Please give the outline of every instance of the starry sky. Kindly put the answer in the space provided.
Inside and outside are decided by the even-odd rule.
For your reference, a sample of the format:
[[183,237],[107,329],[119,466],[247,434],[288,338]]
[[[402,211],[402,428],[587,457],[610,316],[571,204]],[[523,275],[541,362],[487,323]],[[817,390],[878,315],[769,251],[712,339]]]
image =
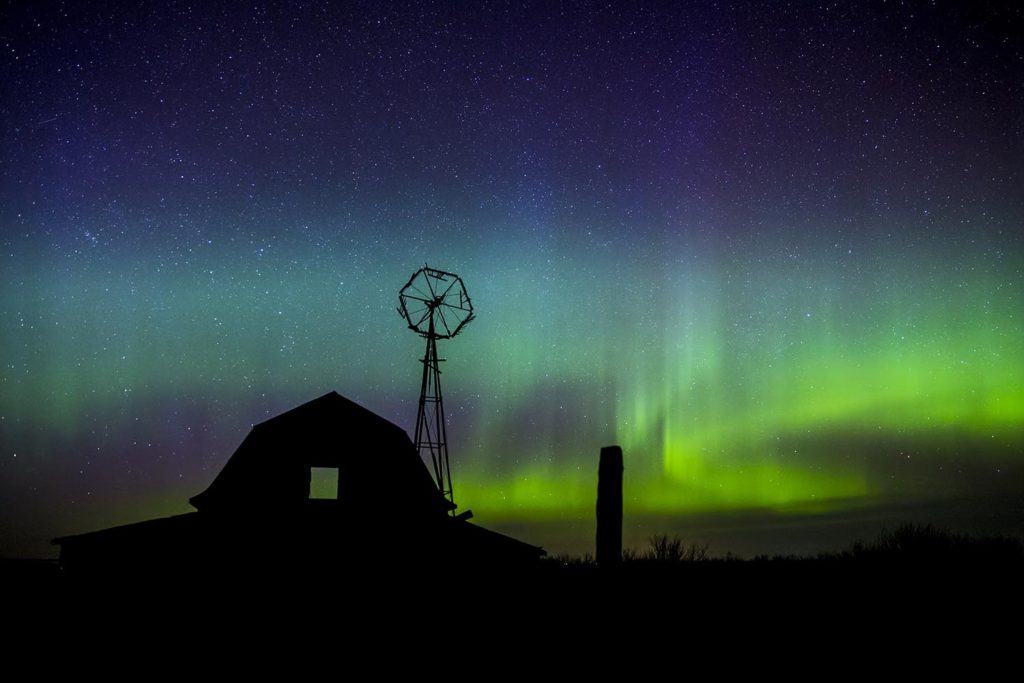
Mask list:
[[0,556],[52,556],[51,537],[190,510],[186,499],[205,488],[253,424],[334,389],[413,432],[423,343],[396,314],[398,290],[423,263],[462,275],[478,316],[457,339],[440,342],[456,500],[482,523],[558,550],[590,550],[598,450],[617,442],[626,453],[626,541],[703,518],[753,530],[761,520],[839,523],[880,510],[965,511],[1001,530],[1024,498],[1024,11],[1015,2],[345,3],[143,2],[7,2],[0,15]]

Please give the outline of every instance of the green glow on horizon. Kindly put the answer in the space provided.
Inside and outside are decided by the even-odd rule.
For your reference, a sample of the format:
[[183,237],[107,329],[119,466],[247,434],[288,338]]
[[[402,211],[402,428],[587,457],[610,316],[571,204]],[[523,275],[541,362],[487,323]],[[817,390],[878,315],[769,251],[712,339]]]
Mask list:
[[[882,495],[867,473],[866,459],[883,457],[864,443],[884,440],[914,446],[927,463],[930,445],[956,439],[1009,444],[1002,457],[1019,458],[1024,414],[1024,321],[1016,308],[1020,277],[960,266],[969,276],[923,284],[915,271],[876,268],[875,282],[860,278],[837,284],[809,275],[807,286],[769,285],[767,274],[759,273],[766,296],[759,299],[721,282],[720,272],[692,270],[650,303],[662,309],[657,320],[631,318],[625,308],[612,312],[631,323],[611,339],[590,339],[589,358],[613,358],[610,367],[562,365],[563,384],[591,377],[594,393],[611,393],[613,406],[604,410],[585,394],[575,408],[591,417],[583,426],[532,419],[530,431],[551,436],[566,428],[590,439],[591,449],[566,453],[542,439],[522,447],[536,464],[503,474],[466,466],[466,494],[502,517],[591,516],[598,445],[619,443],[627,456],[627,510],[664,513],[750,508],[828,509]],[[503,433],[485,430],[475,438],[481,444],[508,442]],[[539,356],[524,361],[529,367],[544,363]],[[528,389],[514,400],[531,401]],[[594,443],[595,434],[603,434],[606,443]],[[969,462],[973,453],[958,454]]]
[[[929,468],[930,448],[954,435],[1001,447],[996,457],[1019,462],[1024,410],[1024,317],[1018,312],[1022,287],[1019,270],[964,261],[956,278],[920,277],[943,267],[948,257],[919,257],[911,271],[877,259],[837,277],[826,253],[779,277],[792,264],[694,254],[669,267],[670,255],[643,256],[612,279],[613,255],[592,254],[569,267],[552,265],[547,255],[562,253],[556,244],[527,259],[500,259],[517,247],[489,242],[478,260],[497,265],[483,272],[469,259],[445,265],[463,276],[481,316],[456,340],[443,343],[444,381],[458,502],[492,519],[545,519],[592,516],[598,447],[618,442],[626,454],[626,510],[662,514],[753,508],[827,510],[889,494],[870,471],[871,439],[912,445],[918,467]],[[253,423],[334,388],[411,430],[422,340],[404,330],[389,306],[410,269],[403,263],[366,277],[337,278],[335,266],[299,248],[256,266],[219,254],[221,279],[197,280],[187,271],[73,271],[48,279],[42,266],[20,272],[35,294],[4,302],[33,325],[6,329],[8,357],[0,406],[9,431],[22,424],[40,458],[60,457],[65,443],[84,442],[133,464],[138,455],[129,431],[153,444],[201,489]],[[291,272],[287,264],[308,259],[302,271]],[[957,493],[954,482],[934,493]],[[196,405],[198,413],[178,412],[183,405]]]

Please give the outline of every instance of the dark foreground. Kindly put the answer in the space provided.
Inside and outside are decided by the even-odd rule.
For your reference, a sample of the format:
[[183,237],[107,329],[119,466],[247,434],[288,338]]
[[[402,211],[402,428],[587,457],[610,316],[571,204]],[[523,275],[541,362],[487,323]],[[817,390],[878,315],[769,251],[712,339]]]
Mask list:
[[283,666],[359,680],[389,680],[399,672],[419,677],[425,667],[450,668],[452,680],[503,680],[508,677],[578,677],[581,666],[603,680],[602,669],[630,672],[630,679],[648,675],[688,678],[706,672],[764,675],[798,670],[818,677],[825,672],[901,667],[918,672],[941,670],[955,662],[980,674],[1017,656],[1024,595],[1021,561],[874,561],[833,559],[711,560],[670,563],[634,561],[615,568],[546,560],[531,568],[436,571],[416,566],[379,567],[375,570],[266,572],[255,570],[213,575],[67,576],[54,567],[5,567],[5,617],[8,653],[35,662],[43,673],[70,663],[74,671],[153,673],[175,667],[204,671],[212,661],[238,675]]
[[618,566],[598,566],[587,558],[551,558],[514,567],[489,565],[425,566],[393,557],[386,561],[306,566],[282,560],[274,563],[252,561],[242,565],[163,571],[158,567],[109,567],[97,572],[66,572],[55,562],[6,562],[1,565],[6,604],[28,615],[45,615],[55,623],[74,623],[103,614],[131,615],[132,620],[201,628],[213,623],[251,626],[281,620],[294,625],[341,613],[366,625],[397,620],[411,628],[472,623],[475,628],[503,629],[526,620],[532,629],[595,627],[601,624],[644,628],[659,622],[678,629],[718,624],[740,629],[754,624],[827,623],[843,628],[867,621],[875,628],[976,624],[990,618],[1018,620],[1024,594],[1024,544],[1009,538],[971,539],[928,527],[904,527],[846,551],[812,558],[780,557],[749,560],[707,558],[704,549],[662,537],[643,552],[629,552]]
[[[778,673],[824,663],[838,672],[896,660],[917,672],[942,670],[948,661],[971,659],[977,675],[1011,657],[1018,649],[1024,593],[1024,554],[1018,541],[952,543],[920,528],[901,539],[895,535],[839,553],[811,558],[707,559],[699,550],[664,541],[616,566],[598,566],[585,559],[551,559],[522,567],[426,567],[404,562],[335,566],[253,565],[200,571],[119,570],[93,574],[64,572],[54,563],[6,562],[2,566],[9,653],[88,651],[102,667],[142,652],[160,668],[196,658],[231,659],[239,671],[261,671],[264,661],[285,656],[320,670],[367,672],[368,659],[378,675],[444,665],[465,680],[505,679],[510,667],[569,673],[580,667],[628,666],[634,675],[657,672],[681,677],[691,659],[699,671]],[[54,660],[37,658],[47,672]]]

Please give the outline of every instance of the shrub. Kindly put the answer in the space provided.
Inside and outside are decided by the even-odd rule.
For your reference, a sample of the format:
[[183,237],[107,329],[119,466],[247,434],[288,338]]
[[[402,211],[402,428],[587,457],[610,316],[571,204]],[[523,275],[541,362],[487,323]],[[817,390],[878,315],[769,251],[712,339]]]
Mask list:
[[666,534],[652,536],[650,540],[650,545],[646,554],[641,558],[657,562],[670,563],[704,561],[708,559],[708,544],[691,543],[687,545],[677,536],[671,538]]
[[1021,560],[1024,556],[1024,547],[1019,540],[1005,536],[975,537],[958,534],[946,529],[936,527],[931,524],[903,523],[893,531],[883,529],[872,543],[856,542],[845,555],[856,557],[887,557],[914,560],[945,560],[950,561],[974,559],[1007,560]]

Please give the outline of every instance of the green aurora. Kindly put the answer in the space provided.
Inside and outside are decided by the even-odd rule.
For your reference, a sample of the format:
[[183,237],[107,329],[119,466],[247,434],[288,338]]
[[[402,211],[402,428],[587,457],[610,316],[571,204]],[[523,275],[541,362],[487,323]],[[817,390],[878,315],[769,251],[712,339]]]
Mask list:
[[[592,516],[598,448],[618,442],[627,454],[627,514],[672,515],[755,509],[808,514],[891,500],[931,500],[1018,490],[1024,417],[1024,322],[1018,312],[1023,286],[1019,264],[984,258],[988,245],[954,260],[947,254],[856,252],[861,246],[741,249],[734,258],[698,245],[681,250],[659,268],[641,252],[635,266],[618,267],[613,247],[594,252],[570,268],[572,254],[557,246],[502,261],[493,254],[503,247],[485,242],[456,260],[480,314],[462,336],[441,343],[457,501],[486,522],[584,520]],[[174,266],[143,255],[107,251],[110,267],[72,269],[55,253],[24,266],[9,260],[4,337],[8,358],[0,401],[9,464],[34,463],[21,474],[40,490],[45,480],[60,481],[62,529],[187,511],[186,498],[205,486],[254,423],[334,388],[412,430],[422,347],[393,310],[395,294],[409,273],[397,266],[338,275],[335,263],[318,258],[313,235],[308,241],[265,250],[256,262],[230,248]],[[372,243],[356,250],[372,259]]]
[[[681,270],[675,291],[662,280],[663,300],[646,302],[663,316],[591,344],[616,348],[594,356],[603,360],[559,379],[570,384],[614,372],[594,390],[607,393],[608,403],[580,391],[575,406],[565,401],[525,428],[554,436],[569,426],[575,439],[592,446],[588,452],[564,444],[532,443],[533,464],[500,481],[484,471],[462,484],[491,506],[516,515],[589,514],[593,503],[593,467],[565,467],[560,448],[574,450],[576,464],[592,462],[598,443],[595,433],[624,447],[629,468],[627,510],[662,514],[735,508],[828,509],[883,496],[940,497],[970,493],[953,473],[956,468],[991,468],[991,476],[1017,486],[1024,408],[1024,325],[1018,312],[1021,292],[1020,269],[993,272],[976,264],[957,264],[945,283],[919,275],[950,268],[950,261],[927,263],[918,256],[913,271],[860,268],[840,278],[810,271],[832,266],[822,254],[810,255],[818,265],[803,267],[807,282],[794,287],[791,274],[783,279],[787,255],[753,273],[746,262],[716,278]],[[507,443],[499,428],[477,436],[479,443]],[[569,410],[587,411],[592,434]],[[914,477],[906,478],[901,460],[913,459]],[[628,305],[608,317],[629,321]]]

